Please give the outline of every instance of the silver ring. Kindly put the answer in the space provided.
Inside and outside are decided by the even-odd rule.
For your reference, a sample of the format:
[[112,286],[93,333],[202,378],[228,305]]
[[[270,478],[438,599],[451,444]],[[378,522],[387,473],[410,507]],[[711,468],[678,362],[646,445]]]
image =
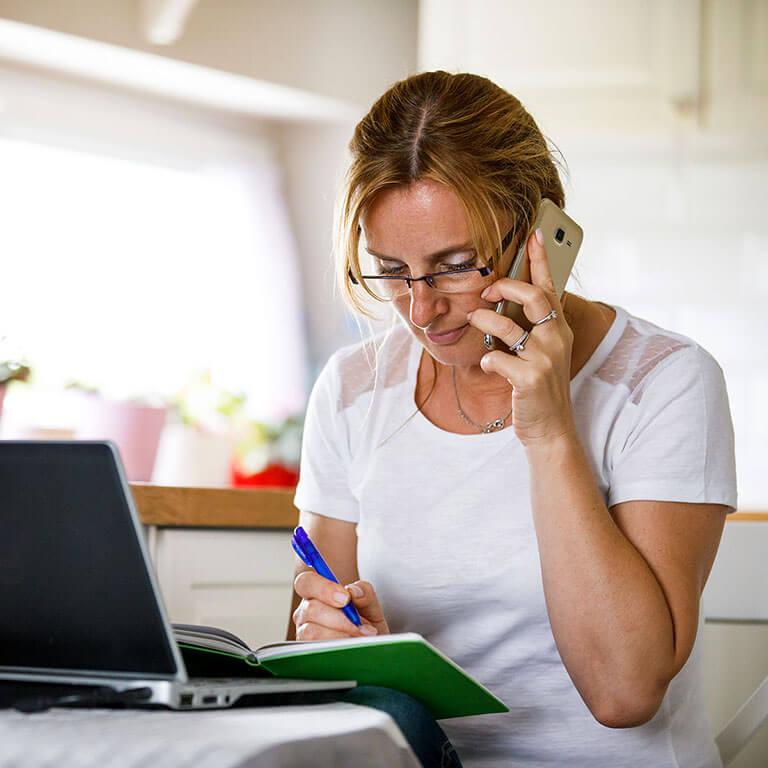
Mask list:
[[509,347],[510,352],[515,353],[519,352],[524,350],[524,346],[526,342],[530,335],[528,331],[524,331],[522,335],[514,344]]
[[547,322],[548,321],[557,318],[557,312],[553,309],[549,314],[537,321],[532,324],[535,326],[537,326]]

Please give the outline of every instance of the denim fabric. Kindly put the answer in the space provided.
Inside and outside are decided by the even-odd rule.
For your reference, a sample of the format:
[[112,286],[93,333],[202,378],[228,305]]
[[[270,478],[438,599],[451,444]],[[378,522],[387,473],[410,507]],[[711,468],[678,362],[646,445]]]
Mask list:
[[462,768],[460,760],[454,748],[437,722],[419,702],[404,693],[384,687],[372,686],[358,686],[344,695],[342,700],[352,703],[372,707],[388,713],[397,724],[424,768]]

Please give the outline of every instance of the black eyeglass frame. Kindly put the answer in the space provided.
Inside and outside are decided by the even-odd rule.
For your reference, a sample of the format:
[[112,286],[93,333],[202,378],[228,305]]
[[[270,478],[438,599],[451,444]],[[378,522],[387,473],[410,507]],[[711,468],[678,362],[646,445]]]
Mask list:
[[[424,280],[431,288],[435,288],[434,283],[434,278],[449,274],[462,274],[475,271],[479,272],[482,277],[487,277],[492,271],[491,267],[485,266],[480,268],[475,267],[456,270],[451,270],[435,273],[430,273],[417,278],[400,276],[386,275],[360,275],[363,280],[387,280],[404,281],[408,291],[411,291],[413,283]],[[500,249],[497,252],[497,256],[503,253],[509,246],[515,234],[514,226],[505,236],[502,241]],[[348,270],[348,277],[354,285],[360,285],[359,280],[354,276],[350,267]]]

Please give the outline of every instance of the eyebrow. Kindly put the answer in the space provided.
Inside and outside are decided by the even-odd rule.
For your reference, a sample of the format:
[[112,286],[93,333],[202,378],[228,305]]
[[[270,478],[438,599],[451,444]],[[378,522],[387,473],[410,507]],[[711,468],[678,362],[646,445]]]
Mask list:
[[[471,243],[466,243],[449,247],[423,257],[429,261],[435,262],[442,258],[458,253],[468,251],[476,252]],[[375,257],[383,260],[392,261],[398,261],[402,263],[402,260],[389,256],[384,255],[366,247],[366,252]]]

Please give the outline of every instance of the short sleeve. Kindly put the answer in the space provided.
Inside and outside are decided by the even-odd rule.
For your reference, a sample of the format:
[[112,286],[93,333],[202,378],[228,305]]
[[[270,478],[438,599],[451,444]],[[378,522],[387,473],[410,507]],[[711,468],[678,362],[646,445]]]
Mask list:
[[303,434],[300,467],[300,477],[294,500],[295,506],[300,510],[356,523],[359,518],[358,504],[349,487],[350,452],[348,431],[343,412],[339,407],[340,399],[340,382],[338,370],[337,356],[333,356],[318,377],[309,399]]
[[737,500],[733,429],[724,377],[716,361],[700,347],[692,345],[672,355],[646,376],[628,400],[618,424],[621,448],[614,460],[609,479],[608,506],[631,500],[651,500],[721,504],[735,510]]

